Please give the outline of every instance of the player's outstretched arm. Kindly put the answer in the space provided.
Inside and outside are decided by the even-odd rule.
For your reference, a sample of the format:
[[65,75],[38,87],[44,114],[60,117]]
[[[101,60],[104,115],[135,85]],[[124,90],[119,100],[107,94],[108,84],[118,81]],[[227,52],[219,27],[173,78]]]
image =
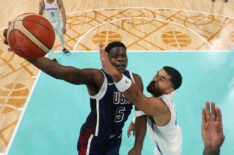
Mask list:
[[222,116],[221,112],[219,108],[215,108],[215,103],[213,102],[211,102],[211,111],[209,102],[206,102],[206,108],[203,108],[202,111],[202,128],[201,126],[202,136],[203,140],[205,148],[204,147],[203,155],[219,155],[220,151],[220,148],[224,141],[225,137],[223,133]]
[[61,79],[73,84],[86,84],[88,85],[92,83],[95,83],[96,79],[98,76],[102,76],[102,74],[99,70],[95,69],[80,69],[70,66],[64,66],[57,63],[45,57],[41,57],[41,58],[32,59],[28,59],[32,64],[47,74],[57,79]]
[[[98,89],[102,83],[104,79],[103,75],[102,74],[99,70],[95,69],[79,69],[74,67],[68,66],[63,66],[45,57],[40,57],[42,58],[28,58],[26,59],[39,69],[51,76],[57,79],[61,79],[73,84],[85,84],[89,87],[93,89],[96,88]],[[8,44],[6,36],[7,32],[7,29],[5,29],[3,33],[4,38],[4,42],[7,46]],[[93,94],[92,92],[91,95]]]
[[[137,84],[132,83],[131,80],[123,76],[111,63],[107,54],[104,50],[102,46],[102,43],[100,43],[99,48],[100,55],[100,59],[102,64],[102,67],[105,71],[107,73],[112,77],[114,81],[116,86],[119,90],[119,91],[123,93],[126,98],[130,101],[138,108],[145,112],[146,114],[150,115],[159,116],[169,110],[165,103],[161,100],[155,97],[147,98],[140,90],[136,85]],[[120,89],[117,85],[121,82],[123,82],[120,87],[124,87]]]

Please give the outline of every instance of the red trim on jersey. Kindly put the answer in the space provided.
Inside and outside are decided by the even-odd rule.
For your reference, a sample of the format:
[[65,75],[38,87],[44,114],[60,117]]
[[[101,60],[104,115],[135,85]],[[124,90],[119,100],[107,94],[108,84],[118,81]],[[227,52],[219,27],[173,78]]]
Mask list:
[[80,142],[80,146],[79,144],[78,149],[79,155],[86,155],[87,151],[86,153],[87,149],[90,136],[91,138],[92,133],[92,131],[91,133],[88,129],[87,131],[84,131],[80,133],[80,140],[79,138]]

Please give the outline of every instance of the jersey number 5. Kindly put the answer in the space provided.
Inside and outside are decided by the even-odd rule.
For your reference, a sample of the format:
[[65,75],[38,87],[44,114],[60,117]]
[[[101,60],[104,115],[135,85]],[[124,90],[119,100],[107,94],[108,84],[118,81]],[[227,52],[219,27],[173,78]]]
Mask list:
[[125,107],[118,107],[116,111],[115,122],[122,122],[124,117],[124,115]]

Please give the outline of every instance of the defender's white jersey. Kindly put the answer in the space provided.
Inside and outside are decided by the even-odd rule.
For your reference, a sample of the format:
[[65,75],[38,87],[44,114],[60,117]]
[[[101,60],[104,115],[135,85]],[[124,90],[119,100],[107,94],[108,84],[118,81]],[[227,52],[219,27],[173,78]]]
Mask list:
[[171,118],[169,123],[165,126],[161,127],[156,125],[153,117],[149,116],[148,115],[147,123],[147,127],[148,133],[153,144],[155,149],[154,150],[154,154],[157,155],[180,155],[182,150],[182,135],[180,126],[177,124],[176,113],[174,104],[173,99],[173,94],[171,93],[172,94],[163,95],[159,97],[161,99],[166,103],[170,110],[171,114]]
[[58,2],[57,0],[54,0],[54,2],[50,4],[45,0],[43,0],[43,7],[45,16],[52,24],[53,26],[53,23],[60,22],[61,20],[60,15],[60,11],[59,7]]

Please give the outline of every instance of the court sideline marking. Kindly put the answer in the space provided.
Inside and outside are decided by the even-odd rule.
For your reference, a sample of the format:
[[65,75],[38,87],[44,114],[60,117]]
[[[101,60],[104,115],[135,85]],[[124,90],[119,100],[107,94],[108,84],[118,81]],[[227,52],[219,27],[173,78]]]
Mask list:
[[[197,13],[208,14],[216,16],[224,17],[232,19],[234,19],[234,17],[230,16],[223,15],[215,13],[205,12],[206,11],[192,10],[177,9],[173,8],[163,8],[147,7],[118,7],[120,8],[106,8],[94,9],[84,10],[69,12],[65,14],[69,15],[79,13],[85,12],[98,11],[108,10],[109,9],[109,10],[114,9],[120,10],[123,9],[148,9],[163,10],[163,9],[166,10],[180,11],[189,12]],[[4,30],[4,29],[8,27],[2,27],[1,29],[0,27],[0,31]]]
[[4,154],[2,155],[8,155],[9,151],[15,137],[16,133],[18,130],[18,129],[23,117],[28,105],[30,99],[34,89],[35,89],[35,87],[39,78],[37,77],[39,77],[41,73],[40,69],[36,79],[30,92],[30,94],[27,99],[24,107],[21,114],[20,113],[20,117],[19,119],[12,135],[8,144],[7,148],[5,152],[6,152],[6,154],[2,153]]

